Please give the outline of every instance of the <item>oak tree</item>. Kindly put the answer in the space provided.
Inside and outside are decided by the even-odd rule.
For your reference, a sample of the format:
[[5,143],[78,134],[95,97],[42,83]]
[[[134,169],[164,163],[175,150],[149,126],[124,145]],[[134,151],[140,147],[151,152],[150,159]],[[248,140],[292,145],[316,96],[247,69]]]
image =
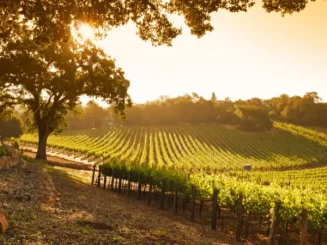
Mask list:
[[114,61],[101,50],[89,41],[85,43],[80,43],[72,38],[66,42],[55,42],[41,47],[30,39],[28,34],[27,38],[21,38],[12,41],[11,45],[2,51],[0,62],[1,69],[0,72],[1,89],[0,96],[2,105],[24,105],[28,111],[32,114],[31,126],[37,127],[38,133],[38,142],[37,158],[42,159],[46,159],[46,144],[48,136],[53,132],[60,131],[65,123],[65,115],[79,103],[79,97],[83,95],[102,98],[113,106],[116,111],[122,113],[126,107],[130,105],[131,101],[127,91],[129,86],[129,81],[125,78],[122,70],[115,67]]

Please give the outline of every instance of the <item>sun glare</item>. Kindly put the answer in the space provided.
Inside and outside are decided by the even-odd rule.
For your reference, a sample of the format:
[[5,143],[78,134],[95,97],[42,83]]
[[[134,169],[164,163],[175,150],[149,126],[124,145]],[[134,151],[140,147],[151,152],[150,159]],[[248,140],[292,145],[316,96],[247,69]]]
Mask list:
[[72,28],[72,32],[73,36],[81,41],[84,41],[90,39],[90,40],[94,40],[95,38],[95,34],[94,30],[90,25],[83,23],[78,23],[77,25],[73,25]]
[[94,31],[91,26],[90,26],[87,24],[80,24],[82,25],[78,28],[78,32],[82,35],[83,39],[92,39],[90,40],[94,39],[95,35],[94,37]]

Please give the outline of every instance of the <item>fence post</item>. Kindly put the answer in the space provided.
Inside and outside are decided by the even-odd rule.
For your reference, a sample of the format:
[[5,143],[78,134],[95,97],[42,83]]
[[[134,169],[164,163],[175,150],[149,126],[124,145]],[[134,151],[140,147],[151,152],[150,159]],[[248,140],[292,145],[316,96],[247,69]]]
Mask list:
[[196,196],[195,198],[196,192],[196,188],[193,184],[192,189],[192,199],[191,203],[192,201],[191,219],[192,223],[194,221],[195,205]]
[[93,167],[92,180],[91,185],[93,186],[94,185],[94,181],[96,168],[96,164],[95,163]]
[[119,178],[118,191],[120,194],[121,190],[122,184],[121,186],[122,182],[121,183],[122,179],[122,170],[120,170]]
[[245,239],[248,240],[249,233],[249,229],[250,223],[249,224],[250,220],[249,222],[249,216],[245,216],[244,219],[245,233]]
[[160,198],[160,210],[163,210],[164,208],[165,191],[166,180],[164,178],[162,181],[161,193]]
[[176,215],[178,210],[178,187],[176,187],[174,195],[174,202],[173,206],[174,208],[173,207],[174,213],[174,215]]
[[112,172],[111,186],[111,190],[114,190],[114,175],[115,177],[114,168]]
[[307,238],[308,222],[308,210],[305,208],[303,208],[302,211],[301,223],[300,238],[300,244],[303,245],[307,245]]
[[101,172],[102,172],[101,166],[99,166],[98,179],[98,181],[97,186],[100,187],[101,176]]
[[217,202],[218,190],[215,189],[213,193],[213,195],[212,202],[213,200],[212,207],[212,221],[211,228],[212,230],[216,230],[217,222],[217,214],[218,204]]
[[204,204],[204,200],[201,199],[200,201],[200,205],[199,212],[200,220],[202,220],[202,212]]
[[243,202],[243,196],[242,192],[239,196],[238,200],[237,217],[237,222],[236,237],[236,241],[241,241],[241,235],[243,219],[243,212],[242,208]]
[[148,196],[147,199],[147,203],[150,207],[151,206],[152,196],[152,180],[153,182],[152,177],[150,177],[149,190]]
[[141,174],[139,174],[138,181],[138,193],[137,200],[141,200],[141,186],[142,188],[141,183]]
[[279,212],[279,210],[281,206],[281,202],[277,202],[275,203],[274,212],[272,218],[271,226],[270,230],[269,235],[268,245],[274,245],[274,241],[277,225],[277,220]]
[[127,196],[130,196],[131,182],[131,174],[129,171],[128,178],[128,185]]
[[106,188],[107,176],[108,175],[104,174],[104,183],[103,188],[105,189]]

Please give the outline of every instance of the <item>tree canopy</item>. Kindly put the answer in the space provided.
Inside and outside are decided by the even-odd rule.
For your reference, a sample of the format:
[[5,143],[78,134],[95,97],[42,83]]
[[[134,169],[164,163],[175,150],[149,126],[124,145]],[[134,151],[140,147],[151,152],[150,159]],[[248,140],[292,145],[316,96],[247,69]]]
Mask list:
[[[15,105],[22,105],[33,115],[30,125],[38,128],[39,140],[38,158],[46,158],[46,141],[50,133],[60,131],[65,122],[65,114],[79,104],[79,97],[83,95],[102,98],[112,105],[114,109],[122,115],[125,108],[131,105],[131,100],[128,94],[129,81],[124,76],[124,72],[115,66],[114,60],[89,40],[83,41],[72,36],[66,40],[57,39],[57,41],[45,42],[39,38],[46,33],[46,38],[51,38],[51,34],[47,32],[49,27],[52,32],[60,31],[62,25],[51,26],[57,22],[46,14],[49,9],[40,1],[17,1],[22,7],[17,11],[22,12],[26,19],[21,16],[17,19],[13,18],[12,29],[7,37],[0,39],[0,68],[0,103],[0,109]],[[30,3],[35,9],[25,9]],[[15,5],[16,1],[10,1],[8,6]],[[35,17],[33,12],[45,14]],[[31,22],[25,20],[33,20]]]
[[[66,42],[53,43],[41,48],[35,43],[29,39],[29,35],[22,37],[12,41],[3,51],[0,58],[0,65],[2,68],[0,72],[0,98],[3,106],[20,104],[25,106],[33,115],[33,119],[30,124],[38,128],[39,138],[40,142],[46,142],[46,138],[53,132],[60,130],[65,121],[65,115],[79,103],[79,96],[86,95],[93,97],[101,97],[111,104],[116,111],[122,113],[126,107],[130,105],[131,101],[127,92],[129,85],[129,81],[125,79],[123,71],[115,66],[115,62],[100,49],[90,42],[82,43],[72,39]],[[39,158],[45,158],[44,154]]]
[[[232,12],[245,12],[255,4],[256,0],[199,0],[195,1],[183,0],[123,0],[114,0],[110,1],[94,0],[2,0],[0,4],[1,9],[0,16],[0,24],[1,28],[0,33],[1,38],[7,38],[11,39],[18,34],[22,23],[31,23],[35,34],[33,38],[35,41],[48,43],[53,42],[70,40],[70,26],[75,21],[80,21],[89,23],[105,33],[113,27],[123,25],[131,21],[135,23],[138,29],[138,35],[145,40],[149,40],[155,45],[160,45],[164,44],[171,45],[172,40],[181,33],[181,29],[175,26],[169,19],[169,14],[175,14],[184,16],[186,25],[191,29],[191,33],[199,37],[203,36],[207,32],[213,30],[210,14],[222,9]],[[309,0],[284,0],[280,1],[272,0],[262,0],[262,7],[268,12],[279,12],[283,15],[301,11],[307,6]]]

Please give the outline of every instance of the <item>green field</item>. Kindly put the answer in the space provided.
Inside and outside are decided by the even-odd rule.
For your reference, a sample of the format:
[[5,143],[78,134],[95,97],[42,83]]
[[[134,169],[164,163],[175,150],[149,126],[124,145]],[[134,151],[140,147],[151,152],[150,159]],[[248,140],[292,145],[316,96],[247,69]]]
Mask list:
[[[309,210],[309,229],[319,234],[327,230],[327,206],[326,197],[327,189],[326,185],[327,171],[327,135],[314,130],[283,123],[275,123],[273,129],[268,132],[242,132],[230,126],[213,124],[161,126],[131,126],[115,127],[105,130],[66,131],[59,135],[49,137],[48,145],[51,150],[81,158],[91,158],[100,164],[100,171],[103,176],[109,176],[113,179],[122,179],[140,183],[146,187],[150,182],[157,188],[162,188],[164,179],[169,192],[177,190],[183,195],[190,195],[194,186],[197,190],[196,194],[197,200],[210,200],[214,192],[218,190],[218,203],[220,207],[235,208],[241,194],[244,199],[243,205],[248,215],[252,214],[271,215],[271,211],[277,202],[281,202],[280,220],[286,224],[298,225],[301,219],[301,215],[303,208]],[[28,146],[36,146],[37,140],[37,134],[26,134],[21,137],[21,144]],[[243,164],[251,164],[254,169],[250,172],[242,172]]]
[[[289,186],[327,191],[325,183],[327,175],[327,135],[311,129],[282,123],[274,123],[274,129],[268,132],[243,132],[229,126],[213,124],[161,126],[130,126],[116,127],[104,130],[66,131],[59,135],[49,137],[48,144],[52,149],[65,150],[71,153],[97,159],[97,162],[102,163],[116,159],[123,160],[125,165],[135,164],[145,167],[160,169],[168,169],[186,172],[214,174],[218,175],[223,174],[240,178],[262,184],[276,183],[282,186]],[[20,140],[25,143],[37,143],[37,134],[25,134]],[[244,164],[252,164],[253,172],[244,174],[241,171]]]
[[[115,158],[159,169],[171,169],[200,172],[240,170],[244,164],[251,164],[254,170],[287,170],[324,165],[327,158],[327,135],[301,127],[287,124],[275,123],[274,129],[268,132],[242,132],[232,128],[215,124],[199,125],[155,126],[127,126],[103,130],[66,131],[57,136],[49,136],[48,145],[73,151],[102,159]],[[24,142],[37,143],[37,134],[26,134],[20,139]]]

